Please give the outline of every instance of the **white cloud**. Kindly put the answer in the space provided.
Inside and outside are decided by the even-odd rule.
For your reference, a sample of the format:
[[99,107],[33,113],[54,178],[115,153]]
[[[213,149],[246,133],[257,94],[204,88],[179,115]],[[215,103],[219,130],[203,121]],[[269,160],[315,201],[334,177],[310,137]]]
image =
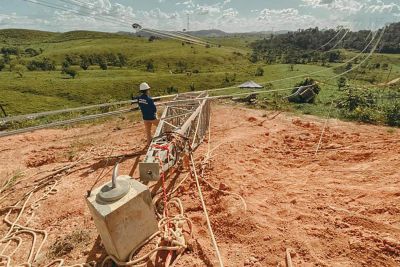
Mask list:
[[341,12],[345,12],[350,14],[354,14],[360,11],[364,6],[365,5],[358,0],[301,0],[303,1],[305,6],[309,6],[315,8],[324,7],[329,9],[336,10]]
[[52,25],[50,21],[46,19],[36,18],[30,18],[26,16],[20,16],[15,13],[10,13],[12,14],[0,14],[0,27],[3,28],[30,28],[35,29],[39,26],[43,28],[48,27],[46,26]]
[[382,1],[378,0],[376,3],[369,5],[365,7],[367,13],[393,13],[395,14],[400,13],[400,1],[399,4],[396,4],[392,2],[387,4]]

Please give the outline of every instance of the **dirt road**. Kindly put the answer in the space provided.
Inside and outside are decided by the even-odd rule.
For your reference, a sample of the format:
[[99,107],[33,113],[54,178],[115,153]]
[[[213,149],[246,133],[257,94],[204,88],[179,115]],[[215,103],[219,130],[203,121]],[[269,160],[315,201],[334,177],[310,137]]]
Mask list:
[[[285,250],[290,248],[294,266],[400,266],[400,131],[389,128],[330,120],[319,153],[314,155],[324,121],[311,116],[301,117],[283,113],[275,117],[276,113],[246,109],[238,106],[213,105],[211,139],[212,161],[204,177],[218,188],[240,194],[246,201],[249,210],[245,212],[241,201],[233,196],[216,191],[203,183],[202,187],[214,230],[226,266],[284,266]],[[99,177],[98,186],[111,178],[109,172],[114,164],[113,160],[103,160],[110,155],[120,155],[140,151],[144,142],[142,124],[116,118],[114,121],[99,125],[67,129],[47,130],[0,139],[0,183],[13,176],[16,185],[0,194],[0,198],[10,192],[1,202],[1,208],[14,204],[29,187],[30,183],[57,167],[67,165],[81,158],[92,157],[61,177],[57,186],[58,192],[48,197],[35,211],[29,223],[29,227],[48,230],[49,235],[39,259],[39,267],[53,259],[63,258],[70,264],[103,259],[105,253],[84,200],[87,191]],[[189,179],[177,195],[182,199],[186,214],[195,222],[193,249],[182,257],[176,266],[199,266],[216,265],[216,258],[212,247],[194,182]],[[129,174],[141,157],[130,156],[122,160],[120,173]],[[14,264],[26,261],[29,251],[22,250],[12,257]],[[196,156],[202,156],[208,148],[205,143],[196,152]],[[9,228],[2,221],[0,228],[1,237]],[[28,249],[31,244],[27,241],[22,244],[22,248]],[[136,169],[132,177],[139,177]],[[1,220],[6,215],[2,211]],[[21,218],[22,223],[29,219]]]

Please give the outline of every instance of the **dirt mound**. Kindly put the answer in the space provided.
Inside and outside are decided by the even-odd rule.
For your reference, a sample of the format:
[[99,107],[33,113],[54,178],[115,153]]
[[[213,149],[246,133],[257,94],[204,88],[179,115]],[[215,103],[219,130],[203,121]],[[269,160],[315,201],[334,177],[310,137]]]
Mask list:
[[[246,200],[247,212],[239,198],[209,187],[205,182],[201,183],[212,225],[226,266],[284,266],[285,250],[291,249],[294,266],[400,266],[400,222],[399,217],[400,185],[400,157],[400,132],[383,127],[348,123],[330,119],[319,152],[315,155],[316,146],[325,120],[306,116],[300,117],[282,113],[279,117],[259,111],[227,106],[213,106],[211,136],[212,161],[211,168],[206,171],[206,180],[220,190],[238,193]],[[1,208],[12,205],[29,189],[29,185],[51,171],[76,161],[80,158],[91,157],[88,161],[58,176],[57,193],[49,195],[35,211],[29,223],[30,227],[47,230],[49,234],[39,265],[43,266],[53,258],[60,255],[70,264],[102,260],[106,255],[85,202],[86,191],[109,180],[115,160],[109,155],[132,155],[123,158],[120,167],[120,173],[138,177],[137,164],[143,157],[143,153],[134,154],[144,147],[143,125],[117,119],[101,125],[73,128],[66,130],[46,130],[0,139],[0,160],[11,163],[0,165],[1,185],[8,178],[13,178],[5,198],[1,200]],[[192,250],[180,258],[177,266],[209,266],[216,265],[215,253],[213,249],[194,181],[189,178],[177,193],[183,202],[185,212],[194,223],[194,239],[191,246]],[[26,259],[26,255],[18,254],[13,257],[13,262],[22,264]],[[204,155],[207,149],[206,143],[196,151],[196,157]],[[4,235],[8,229],[6,224],[0,224],[0,232]],[[24,176],[14,174],[24,170]],[[184,178],[184,173],[177,178]],[[23,245],[28,247],[28,241]]]

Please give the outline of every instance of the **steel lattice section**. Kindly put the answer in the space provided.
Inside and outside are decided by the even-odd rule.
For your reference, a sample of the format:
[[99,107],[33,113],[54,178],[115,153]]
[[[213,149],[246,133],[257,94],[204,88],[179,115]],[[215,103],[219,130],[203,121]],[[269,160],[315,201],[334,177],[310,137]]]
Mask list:
[[191,92],[176,96],[173,101],[166,106],[161,117],[153,139],[150,145],[143,162],[139,163],[139,168],[141,181],[145,183],[152,181],[158,181],[160,177],[160,173],[168,170],[177,164],[182,155],[186,153],[190,150],[195,150],[203,141],[208,128],[210,117],[210,100],[207,98],[209,93],[203,92],[199,93]]

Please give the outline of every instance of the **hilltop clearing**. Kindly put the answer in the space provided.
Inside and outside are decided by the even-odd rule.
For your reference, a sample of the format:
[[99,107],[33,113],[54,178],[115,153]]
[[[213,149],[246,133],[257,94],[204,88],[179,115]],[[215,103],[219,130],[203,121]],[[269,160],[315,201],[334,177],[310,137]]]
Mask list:
[[[206,202],[218,243],[226,266],[284,266],[285,250],[291,249],[294,266],[398,266],[400,262],[400,236],[399,203],[400,199],[399,146],[400,132],[393,128],[382,127],[329,120],[319,153],[314,155],[324,121],[311,116],[298,116],[290,114],[252,110],[241,107],[213,104],[212,111],[210,144],[212,159],[205,172],[205,179],[219,189],[239,194],[245,199],[248,209],[245,213],[242,202],[234,196],[214,190],[202,181]],[[56,168],[72,164],[82,159],[88,159],[58,176],[57,192],[41,202],[28,224],[32,228],[48,230],[49,236],[40,257],[40,266],[56,258],[65,258],[67,264],[86,262],[93,260],[100,262],[105,253],[83,198],[99,177],[97,186],[110,179],[115,160],[109,156],[130,154],[141,151],[144,140],[143,125],[124,118],[117,118],[101,125],[83,126],[66,129],[45,130],[0,139],[1,164],[0,175],[2,185],[7,178],[13,178],[12,182],[0,197],[7,195],[1,202],[0,209],[13,204],[28,190],[33,182]],[[200,202],[193,180],[189,178],[177,194],[182,199],[186,214],[193,220],[195,233],[191,252],[183,255],[176,266],[209,266],[216,263]],[[131,155],[124,158],[120,165],[120,174],[132,174],[136,180],[139,173],[134,168],[142,156]],[[30,241],[24,241],[22,248],[13,258],[16,264],[26,260]],[[207,142],[194,153],[200,159],[207,151]],[[7,229],[6,224],[1,224],[0,231],[3,236]],[[26,223],[30,215],[25,215],[20,220]],[[69,249],[60,250],[60,244]],[[178,179],[186,176],[185,170]],[[29,240],[28,234],[24,239]]]

